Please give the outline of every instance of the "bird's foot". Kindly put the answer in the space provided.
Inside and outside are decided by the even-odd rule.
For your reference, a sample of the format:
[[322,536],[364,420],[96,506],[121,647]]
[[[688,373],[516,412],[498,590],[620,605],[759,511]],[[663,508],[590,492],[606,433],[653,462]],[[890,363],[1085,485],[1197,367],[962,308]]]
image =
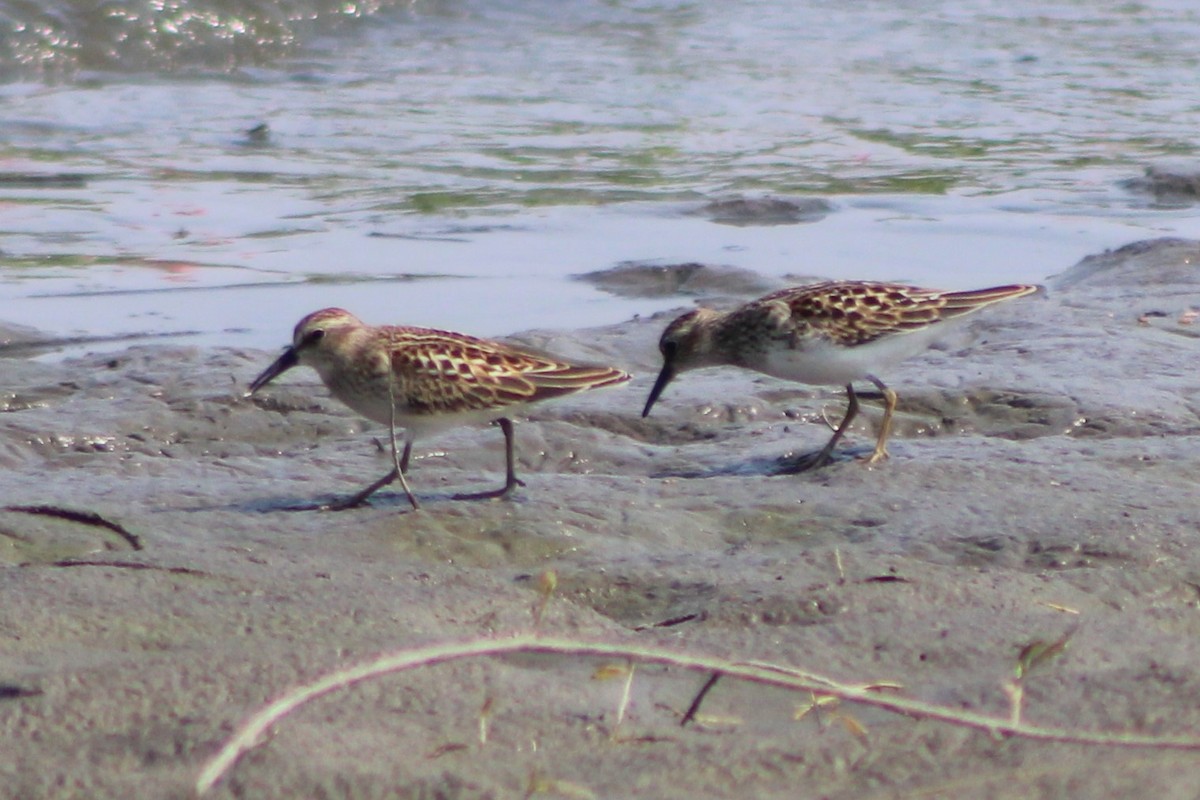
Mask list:
[[514,478],[504,486],[495,490],[473,493],[462,493],[453,495],[451,499],[456,500],[479,500],[503,498],[509,496],[516,488],[526,486],[525,482],[516,478]]
[[784,457],[779,474],[797,474],[821,468],[833,462],[832,452],[820,451],[810,452],[794,458]]

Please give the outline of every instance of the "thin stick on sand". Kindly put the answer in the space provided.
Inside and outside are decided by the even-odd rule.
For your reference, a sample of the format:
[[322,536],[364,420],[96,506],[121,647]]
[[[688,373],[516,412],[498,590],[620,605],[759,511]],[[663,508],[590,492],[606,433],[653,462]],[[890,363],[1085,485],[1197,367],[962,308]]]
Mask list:
[[311,683],[294,688],[246,720],[200,773],[195,790],[201,796],[213,787],[244,753],[261,743],[268,729],[296,708],[316,698],[373,677],[459,660],[519,653],[533,653],[577,657],[627,658],[631,661],[664,665],[745,681],[829,696],[919,718],[930,719],[983,731],[995,737],[1004,736],[1098,746],[1200,750],[1200,738],[1177,736],[1156,736],[1116,731],[1081,731],[1014,722],[1011,716],[992,716],[929,703],[879,691],[890,684],[846,684],[815,674],[784,666],[675,652],[657,647],[563,639],[526,633],[504,638],[474,639],[400,651],[327,675]]

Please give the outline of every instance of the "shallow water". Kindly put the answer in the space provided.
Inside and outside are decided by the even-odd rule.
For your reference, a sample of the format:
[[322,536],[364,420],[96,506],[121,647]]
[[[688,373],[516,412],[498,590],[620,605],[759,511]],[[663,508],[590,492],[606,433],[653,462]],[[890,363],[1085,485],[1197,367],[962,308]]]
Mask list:
[[[767,274],[902,279],[950,287],[1044,278],[1094,251],[1161,234],[1200,236],[1193,207],[1157,203],[1122,186],[1148,163],[1192,157],[1200,13],[1181,0],[1122,5],[1093,2],[864,2],[548,2],[301,3],[284,19],[271,3],[227,2],[105,4],[108,16],[79,0],[46,6],[0,3],[0,162],[0,321],[34,326],[56,337],[171,334],[181,342],[274,348],[285,342],[294,321],[317,306],[344,305],[370,321],[425,324],[496,336],[527,328],[600,325],[678,305],[678,298],[631,299],[612,296],[570,277],[631,261],[728,263]],[[707,203],[738,196],[827,199],[831,213],[798,224],[721,224],[702,211]],[[105,346],[94,342],[52,352],[46,358]]]

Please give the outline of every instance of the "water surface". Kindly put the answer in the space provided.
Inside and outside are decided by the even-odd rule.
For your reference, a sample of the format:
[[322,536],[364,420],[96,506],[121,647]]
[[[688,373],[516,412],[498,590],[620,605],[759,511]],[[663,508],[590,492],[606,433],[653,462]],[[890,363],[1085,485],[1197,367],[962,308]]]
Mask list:
[[[610,296],[570,277],[630,261],[730,264],[770,274],[900,279],[953,287],[1045,278],[1090,252],[1157,235],[1200,236],[1193,207],[1156,202],[1123,186],[1149,163],[1194,158],[1200,14],[1187,2],[949,2],[628,2],[463,0],[285,4],[241,0],[100,4],[78,1],[0,6],[0,319],[61,336],[173,333],[178,341],[273,348],[283,343],[297,318],[319,306],[343,305],[371,321],[425,324],[496,336],[527,328],[602,324],[679,305],[679,299],[634,300]],[[702,212],[707,203],[736,197],[828,200],[833,210],[812,221],[783,225],[723,225]]]

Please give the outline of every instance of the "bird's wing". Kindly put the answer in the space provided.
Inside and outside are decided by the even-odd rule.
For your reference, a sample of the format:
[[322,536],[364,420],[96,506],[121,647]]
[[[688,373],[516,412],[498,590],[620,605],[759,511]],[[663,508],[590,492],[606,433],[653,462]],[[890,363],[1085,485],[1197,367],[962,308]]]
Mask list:
[[756,304],[764,307],[764,314],[784,333],[794,340],[809,337],[825,338],[838,345],[851,346],[867,343],[882,336],[903,333],[924,328],[941,320],[947,304],[947,293],[896,284],[864,282],[830,282],[806,287],[783,290],[760,299]]
[[526,351],[496,342],[438,331],[412,329],[393,335],[392,364],[400,392],[412,411],[426,412],[484,410],[534,402],[623,382],[630,378],[625,373],[610,367],[576,365],[551,357]]

